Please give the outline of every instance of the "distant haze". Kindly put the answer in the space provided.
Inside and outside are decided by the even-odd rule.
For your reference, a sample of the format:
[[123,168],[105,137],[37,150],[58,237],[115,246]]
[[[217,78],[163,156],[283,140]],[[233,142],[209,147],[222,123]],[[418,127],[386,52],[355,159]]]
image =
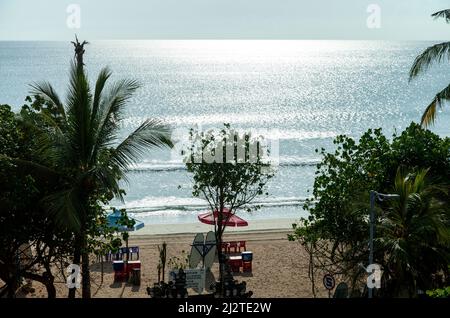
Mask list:
[[[433,21],[429,14],[450,6],[449,1],[441,0],[130,0],[126,1],[120,0],[0,0],[0,40],[70,40],[75,32],[85,39],[93,40],[104,39],[338,39],[397,40],[437,40],[450,38],[450,27],[443,20]],[[80,9],[80,28],[70,28],[67,23],[69,15],[66,10],[70,4],[76,4]],[[368,28],[367,21],[369,15],[367,8],[372,4],[381,9],[379,28]]]

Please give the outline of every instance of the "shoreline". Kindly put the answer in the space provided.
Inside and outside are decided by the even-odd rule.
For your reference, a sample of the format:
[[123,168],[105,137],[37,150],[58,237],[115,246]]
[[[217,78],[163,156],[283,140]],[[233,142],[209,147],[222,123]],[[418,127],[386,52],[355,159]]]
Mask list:
[[[152,224],[147,224],[141,229],[137,231],[129,232],[130,236],[130,239],[148,238],[150,236],[156,236],[160,237],[165,236],[181,236],[190,235],[196,233],[206,233],[215,230],[213,226],[197,222],[198,223]],[[227,227],[225,234],[236,233],[243,234],[258,233],[262,232],[267,233],[273,232],[277,233],[282,232],[292,231],[292,223],[299,223],[299,218],[284,218],[260,220],[252,220],[247,227]]]

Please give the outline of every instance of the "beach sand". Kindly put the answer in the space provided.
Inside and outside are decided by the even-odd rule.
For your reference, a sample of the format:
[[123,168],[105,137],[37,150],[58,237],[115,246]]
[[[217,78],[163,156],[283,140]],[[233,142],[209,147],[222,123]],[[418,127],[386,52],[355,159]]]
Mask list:
[[[224,237],[224,241],[247,240],[247,250],[253,251],[253,270],[251,275],[236,274],[234,279],[247,281],[247,290],[253,291],[253,297],[312,297],[311,284],[308,277],[308,258],[302,246],[297,242],[289,242],[286,235],[291,232],[289,222],[285,220],[285,227],[280,229],[259,229],[256,221],[252,228],[227,229]],[[101,283],[100,264],[94,262],[91,267],[92,287],[92,297],[99,297],[115,298],[148,297],[146,288],[157,281],[157,265],[159,261],[158,245],[165,241],[167,245],[167,259],[173,256],[181,256],[182,250],[189,252],[194,236],[194,232],[202,231],[206,233],[212,227],[204,225],[192,228],[187,225],[182,225],[173,229],[164,231],[156,229],[152,226],[147,226],[147,231],[140,230],[132,235],[129,242],[129,246],[140,246],[140,258],[142,265],[141,286],[133,286],[127,283],[114,283],[111,262],[104,262],[104,272],[103,283]],[[35,292],[26,297],[46,297],[45,287],[34,281]],[[56,284],[58,297],[66,297],[68,289],[62,281]],[[212,270],[216,278],[218,277],[218,264],[214,264]],[[184,234],[175,233],[169,234],[160,232],[169,232],[175,230],[180,232],[184,229]],[[279,226],[280,222],[272,222]],[[166,224],[165,229],[170,229]],[[325,294],[317,296],[327,296]]]

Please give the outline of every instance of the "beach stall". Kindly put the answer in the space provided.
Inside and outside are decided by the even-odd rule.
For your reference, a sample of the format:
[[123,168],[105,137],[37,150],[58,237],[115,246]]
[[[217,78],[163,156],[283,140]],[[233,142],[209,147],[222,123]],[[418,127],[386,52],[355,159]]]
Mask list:
[[[252,252],[246,250],[246,241],[230,241],[228,242],[222,242],[221,247],[222,251],[227,257],[227,263],[233,272],[240,272],[240,268],[242,268],[244,272],[252,272],[252,265],[253,256]],[[230,210],[225,208],[222,213],[222,224],[233,227],[241,227],[248,226],[248,222],[245,220],[231,213]],[[199,221],[205,224],[213,225],[217,223],[219,218],[219,211],[215,210],[214,212],[203,213],[198,215]]]
[[[114,253],[113,268],[115,273],[114,280],[125,279],[129,279],[133,284],[140,285],[140,279],[141,263],[139,259],[139,246],[128,247],[128,235],[125,235],[126,246],[119,249],[118,253]],[[127,218],[133,221],[129,224],[123,225],[121,221],[122,217],[123,217],[121,211],[115,209],[112,213],[107,216],[108,225],[111,227],[117,228],[119,232],[125,232],[136,231],[144,227],[144,222],[130,217]],[[109,253],[107,257],[109,258],[113,258],[113,253]],[[137,259],[133,260],[133,255],[136,255]],[[124,261],[122,256],[126,256]]]

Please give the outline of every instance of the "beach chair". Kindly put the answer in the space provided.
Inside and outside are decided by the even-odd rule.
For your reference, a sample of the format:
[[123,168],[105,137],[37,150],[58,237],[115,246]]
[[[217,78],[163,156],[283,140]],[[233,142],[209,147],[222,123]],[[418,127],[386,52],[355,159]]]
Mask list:
[[239,273],[240,271],[240,267],[242,267],[242,257],[240,256],[230,256],[227,261],[227,263],[233,273]]
[[131,261],[133,259],[133,255],[136,254],[137,256],[137,260],[139,260],[139,247],[137,246],[133,246],[135,247],[130,247],[129,250],[130,257]]
[[109,255],[111,261],[116,261],[123,260],[123,256],[120,250],[120,248],[118,251],[114,253],[111,250],[108,254],[108,257]]
[[240,241],[238,242],[239,252],[246,251],[246,241]]
[[228,242],[222,242],[221,246],[222,250],[223,253],[225,254],[229,254],[230,252],[230,243]]
[[127,266],[126,265],[122,260],[117,260],[112,262],[114,263],[112,264],[114,272],[114,282],[128,278]]
[[229,242],[229,248],[231,253],[231,249],[233,249],[233,252],[236,253],[237,253],[238,249],[238,242]]
[[108,261],[113,261],[113,257],[114,253],[110,250],[111,251],[106,252],[104,256],[105,261],[110,262]]
[[141,270],[141,261],[137,260],[133,260],[135,261],[128,261],[127,266],[127,271],[129,276],[131,276],[132,272],[135,270]]
[[120,255],[121,253],[121,258],[123,261],[123,256],[126,255],[127,255],[127,259],[129,259],[129,248],[126,247],[121,247],[119,250]]

